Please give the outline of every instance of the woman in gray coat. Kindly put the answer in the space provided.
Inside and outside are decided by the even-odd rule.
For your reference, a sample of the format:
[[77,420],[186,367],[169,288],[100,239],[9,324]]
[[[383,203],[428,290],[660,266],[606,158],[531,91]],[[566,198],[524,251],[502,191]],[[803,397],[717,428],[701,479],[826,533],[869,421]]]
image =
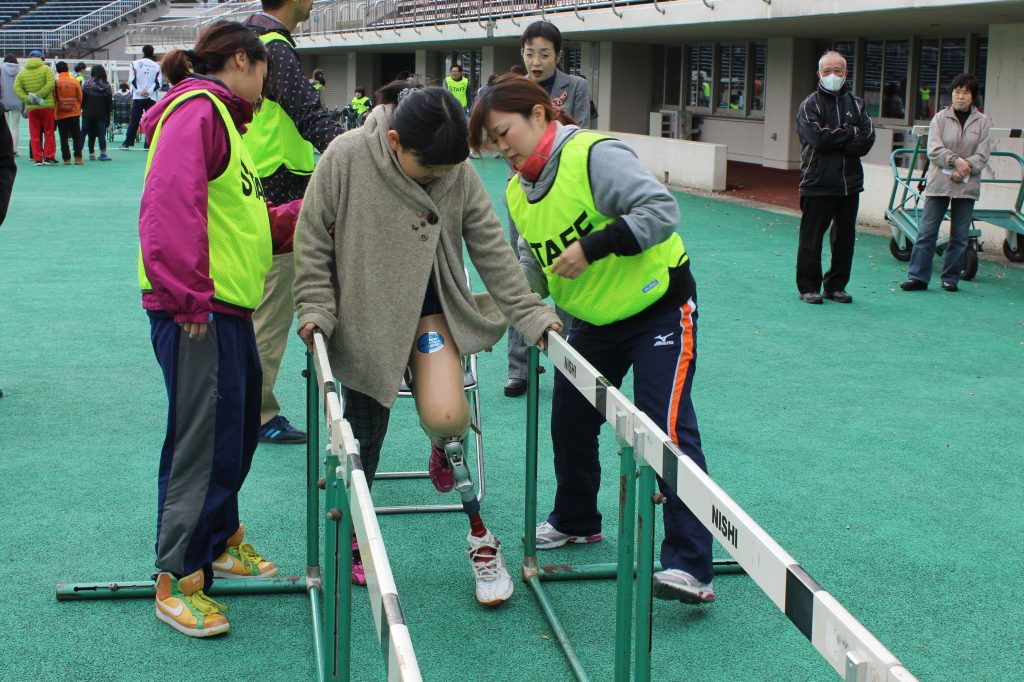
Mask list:
[[941,287],[948,292],[957,292],[975,201],[980,197],[981,172],[988,163],[990,148],[990,121],[976,107],[979,91],[978,80],[972,74],[961,74],[952,81],[952,105],[938,112],[929,124],[928,155],[931,165],[927,178],[924,212],[911,256],[907,280],[900,285],[905,292],[928,289],[939,228],[949,207],[951,215],[951,232],[941,274]]
[[[408,370],[422,428],[431,439],[430,476],[438,491],[458,490],[471,527],[468,542],[478,602],[491,607],[509,599],[514,588],[505,564],[500,543],[484,524],[462,452],[462,441],[471,423],[463,383],[462,356],[486,350],[502,337],[510,321],[531,343],[540,343],[547,328],[560,329],[556,313],[532,292],[508,244],[483,184],[468,158],[468,130],[464,111],[452,95],[441,88],[421,88],[399,80],[376,93],[375,107],[363,126],[335,139],[317,165],[304,199],[295,237],[296,276],[294,290],[300,335],[309,345],[317,328],[326,335],[332,370],[346,390],[345,416],[361,446],[362,466],[368,480],[373,480],[388,422],[404,373]],[[474,295],[464,277],[464,246],[489,294]],[[354,562],[353,582],[363,581]]]

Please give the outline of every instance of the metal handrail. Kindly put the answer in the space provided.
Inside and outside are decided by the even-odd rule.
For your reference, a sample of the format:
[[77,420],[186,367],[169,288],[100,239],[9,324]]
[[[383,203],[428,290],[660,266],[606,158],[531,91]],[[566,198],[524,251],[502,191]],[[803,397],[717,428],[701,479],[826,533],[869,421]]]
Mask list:
[[[431,25],[440,33],[444,25],[456,25],[462,32],[467,32],[466,23],[474,20],[485,31],[501,20],[507,20],[518,28],[522,17],[537,16],[543,19],[556,12],[572,12],[583,21],[582,11],[597,9],[611,10],[618,18],[623,16],[622,5],[651,5],[660,13],[665,15],[664,0],[474,0],[440,0],[436,2],[425,0],[334,0],[316,9],[320,22],[307,21],[294,33],[298,36],[355,34],[360,37],[368,30],[381,37],[381,30],[421,29]],[[240,9],[252,4],[248,1],[236,0],[230,3],[231,11],[218,13],[215,17],[193,17],[160,22],[161,26],[171,25],[183,30],[179,42],[190,42],[211,21],[249,13]],[[139,24],[131,35],[130,45],[140,41],[153,42],[158,27],[152,24]],[[703,0],[708,7],[714,8],[713,0]]]

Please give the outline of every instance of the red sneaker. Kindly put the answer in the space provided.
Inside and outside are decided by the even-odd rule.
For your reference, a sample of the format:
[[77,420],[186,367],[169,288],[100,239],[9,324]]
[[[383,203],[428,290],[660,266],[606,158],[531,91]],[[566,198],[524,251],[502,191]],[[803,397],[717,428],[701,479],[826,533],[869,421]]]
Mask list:
[[449,463],[444,449],[436,445],[432,445],[429,461],[428,469],[430,478],[434,486],[438,491],[443,493],[452,490],[455,484],[454,476]]

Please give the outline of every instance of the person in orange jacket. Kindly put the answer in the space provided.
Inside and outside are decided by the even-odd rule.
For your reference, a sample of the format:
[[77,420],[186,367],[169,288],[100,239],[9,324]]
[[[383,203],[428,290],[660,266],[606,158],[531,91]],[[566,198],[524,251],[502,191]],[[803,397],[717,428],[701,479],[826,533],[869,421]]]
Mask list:
[[55,87],[55,119],[60,138],[61,152],[64,165],[71,165],[71,147],[73,147],[75,165],[83,165],[82,146],[82,141],[80,121],[82,98],[82,89],[75,77],[70,74],[68,64],[63,61],[56,63],[57,77]]

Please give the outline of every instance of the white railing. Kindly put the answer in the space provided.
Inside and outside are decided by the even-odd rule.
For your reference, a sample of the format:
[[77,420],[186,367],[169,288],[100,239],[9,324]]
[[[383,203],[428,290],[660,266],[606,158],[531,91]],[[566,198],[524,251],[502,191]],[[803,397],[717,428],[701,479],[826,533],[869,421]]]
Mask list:
[[[417,31],[429,27],[440,31],[442,25],[459,25],[473,23],[485,26],[500,19],[507,19],[518,25],[518,18],[535,16],[543,18],[550,14],[610,8],[618,14],[620,7],[631,5],[660,5],[659,0],[333,0],[315,4],[310,19],[300,25],[295,32],[296,36],[346,35],[409,28]],[[168,47],[192,45],[207,22],[191,20],[136,25],[127,35],[128,47],[137,48],[146,43]],[[232,3],[232,11],[220,14],[215,19],[242,20],[253,11],[238,11]]]
[[39,49],[49,56],[61,50],[68,44],[79,40],[109,25],[122,20],[128,16],[157,4],[163,0],[118,0],[54,29],[32,30],[4,29],[0,34],[0,50],[8,52],[16,52]]

